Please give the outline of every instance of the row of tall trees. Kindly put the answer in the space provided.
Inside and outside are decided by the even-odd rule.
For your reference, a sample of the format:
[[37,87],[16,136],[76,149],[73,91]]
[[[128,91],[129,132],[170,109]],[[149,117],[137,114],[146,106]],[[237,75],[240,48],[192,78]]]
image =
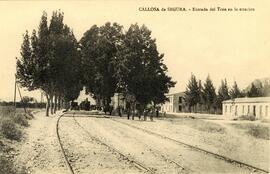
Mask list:
[[122,93],[127,103],[128,109],[134,108],[139,105],[139,111],[144,111],[147,105],[150,104],[156,105],[166,101],[165,93],[168,93],[169,89],[175,85],[171,78],[167,74],[167,68],[163,61],[164,55],[158,52],[156,42],[151,36],[151,32],[145,25],[141,26],[137,24],[132,24],[126,32],[123,31],[123,26],[116,23],[111,24],[109,22],[104,25],[99,27],[95,25],[90,28],[84,35],[80,41],[82,53],[82,62],[84,69],[84,76],[83,81],[86,88],[87,92],[91,93],[98,103],[101,102],[106,108],[109,104],[112,96],[116,93]]
[[64,101],[68,102],[77,98],[82,87],[80,78],[81,70],[81,58],[77,41],[71,29],[63,23],[64,14],[59,11],[53,12],[49,25],[47,19],[47,14],[44,12],[41,19],[38,30],[33,30],[30,37],[28,31],[24,34],[23,41],[21,48],[21,54],[20,58],[17,58],[17,80],[21,85],[29,90],[34,90],[39,89],[44,93],[47,99],[46,111],[46,115],[49,116],[49,108],[51,108],[51,114],[55,113],[56,111]]
[[230,89],[227,83],[226,79],[222,80],[221,79],[221,84],[219,88],[216,90],[211,79],[209,75],[207,77],[204,84],[202,86],[201,80],[197,80],[195,76],[195,75],[192,74],[187,86],[185,94],[185,101],[189,111],[196,112],[200,112],[204,111],[211,112],[211,110],[216,112],[217,110],[221,110],[222,106],[222,101],[230,99],[238,98],[243,97],[254,97],[269,96],[270,85],[266,84],[262,85],[263,84],[257,85],[257,86],[252,83],[249,89],[244,90],[240,90],[238,86],[236,80],[234,83],[232,87]]
[[145,25],[141,26],[133,23],[125,33],[122,25],[115,23],[106,23],[99,27],[94,25],[86,32],[78,43],[71,29],[63,23],[63,13],[59,11],[53,13],[50,23],[48,24],[46,12],[42,16],[38,31],[34,30],[30,37],[28,32],[25,33],[21,49],[21,56],[17,62],[17,78],[20,85],[30,90],[40,89],[45,93],[47,100],[47,116],[51,107],[51,113],[55,112],[60,104],[64,101],[68,102],[77,98],[82,87],[86,86],[86,92],[91,94],[97,102],[97,105],[108,108],[111,101],[111,97],[116,93],[120,93],[124,95],[129,109],[139,106],[139,110],[143,112],[148,104],[156,105],[165,102],[166,98],[165,93],[168,93],[169,89],[176,84],[167,74],[167,68],[163,61],[164,55],[158,52],[156,42],[151,36],[151,32]]

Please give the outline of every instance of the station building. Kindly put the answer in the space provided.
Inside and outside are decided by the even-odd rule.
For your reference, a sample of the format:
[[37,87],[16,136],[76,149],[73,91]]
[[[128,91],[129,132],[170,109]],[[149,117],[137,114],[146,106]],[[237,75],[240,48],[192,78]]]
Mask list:
[[115,93],[113,97],[111,97],[111,104],[113,108],[113,109],[117,109],[119,107],[123,108],[121,109],[126,109],[126,102],[124,97],[122,93]]
[[168,101],[167,101],[163,104],[161,106],[161,112],[172,113],[172,112],[176,113],[183,112],[185,111],[185,107],[184,98],[185,93],[183,92],[178,92],[180,93],[167,94],[166,97],[170,100]]
[[250,98],[247,97],[243,98],[237,98],[229,100],[223,101],[222,104],[222,112],[224,116],[232,117],[241,116],[254,116],[258,119],[263,119],[261,118],[269,119],[270,117],[270,97],[258,97]]

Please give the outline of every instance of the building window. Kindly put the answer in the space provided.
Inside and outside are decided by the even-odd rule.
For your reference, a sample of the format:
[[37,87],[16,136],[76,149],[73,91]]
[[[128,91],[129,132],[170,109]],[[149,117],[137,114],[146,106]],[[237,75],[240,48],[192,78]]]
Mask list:
[[244,108],[245,108],[243,104],[242,109],[242,115],[244,115]]
[[225,113],[227,113],[227,105],[225,105]]
[[247,114],[251,113],[250,112],[250,106],[248,104],[248,109]]
[[236,104],[235,109],[235,114],[237,117],[237,113],[238,107]]
[[254,105],[253,108],[253,115],[256,116],[256,105]]
[[267,118],[268,114],[268,106],[265,106],[265,115]]
[[179,97],[179,103],[182,103],[182,97]]

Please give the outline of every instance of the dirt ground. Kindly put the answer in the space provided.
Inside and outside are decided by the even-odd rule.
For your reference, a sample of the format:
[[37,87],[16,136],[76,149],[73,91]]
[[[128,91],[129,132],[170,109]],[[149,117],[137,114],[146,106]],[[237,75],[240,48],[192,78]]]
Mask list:
[[30,173],[45,174],[51,173],[52,174],[64,174],[69,172],[66,169],[65,163],[60,149],[56,135],[56,127],[57,115],[46,117],[45,116],[44,112],[40,112],[36,114],[34,119],[30,121],[30,127],[24,130],[26,133],[25,138],[18,147],[19,147],[18,152],[16,159],[16,163],[17,165],[26,167]]
[[[118,117],[112,118],[76,117],[62,117],[59,124],[59,132],[65,151],[75,173],[147,173],[145,168],[155,173],[255,173],[256,171],[223,161],[214,157],[178,144],[172,141],[155,136],[129,126],[127,124],[146,129],[192,145],[239,160],[264,169],[268,170],[269,156],[269,140],[261,140],[247,135],[242,131],[231,126],[230,123],[214,121],[221,129],[216,132],[202,130],[187,121],[182,119],[157,119],[153,122],[148,121],[128,120]],[[43,112],[36,115],[34,120],[30,122],[31,126],[26,129],[26,138],[21,143],[21,147],[18,151],[16,163],[24,166],[29,169],[30,173],[68,173],[58,142],[56,135],[56,123],[58,116],[45,117]]]
[[[223,155],[230,158],[241,161],[266,170],[269,170],[269,154],[270,142],[269,140],[259,139],[246,134],[244,130],[237,129],[230,124],[237,122],[233,121],[213,120],[198,120],[197,124],[193,124],[197,120],[189,119],[176,118],[174,119],[169,119],[155,120],[155,122],[141,122],[137,121],[133,122],[123,119],[124,123],[130,123],[139,127],[156,132],[161,134],[184,142],[190,144],[194,145],[206,150]],[[209,130],[205,128],[204,130],[197,129],[198,124],[203,124],[205,122],[215,123],[219,125],[217,130]],[[213,124],[205,124],[205,126],[211,127]]]

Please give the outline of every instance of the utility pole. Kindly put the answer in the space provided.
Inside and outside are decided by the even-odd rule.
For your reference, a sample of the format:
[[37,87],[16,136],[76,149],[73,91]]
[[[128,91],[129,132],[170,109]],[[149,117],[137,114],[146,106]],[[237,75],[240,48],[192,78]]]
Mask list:
[[[16,95],[17,81],[17,74],[16,76],[17,71],[17,67],[16,65],[15,79],[14,92],[14,102],[15,114],[16,112]],[[15,57],[16,62],[17,61],[17,57]]]
[[17,84],[19,94],[24,108],[25,113],[27,113],[24,101],[23,101],[20,90]]
[[14,94],[14,102],[15,112],[16,110],[16,89],[17,85],[16,82],[17,84],[16,79],[16,73],[15,75],[15,81]]

